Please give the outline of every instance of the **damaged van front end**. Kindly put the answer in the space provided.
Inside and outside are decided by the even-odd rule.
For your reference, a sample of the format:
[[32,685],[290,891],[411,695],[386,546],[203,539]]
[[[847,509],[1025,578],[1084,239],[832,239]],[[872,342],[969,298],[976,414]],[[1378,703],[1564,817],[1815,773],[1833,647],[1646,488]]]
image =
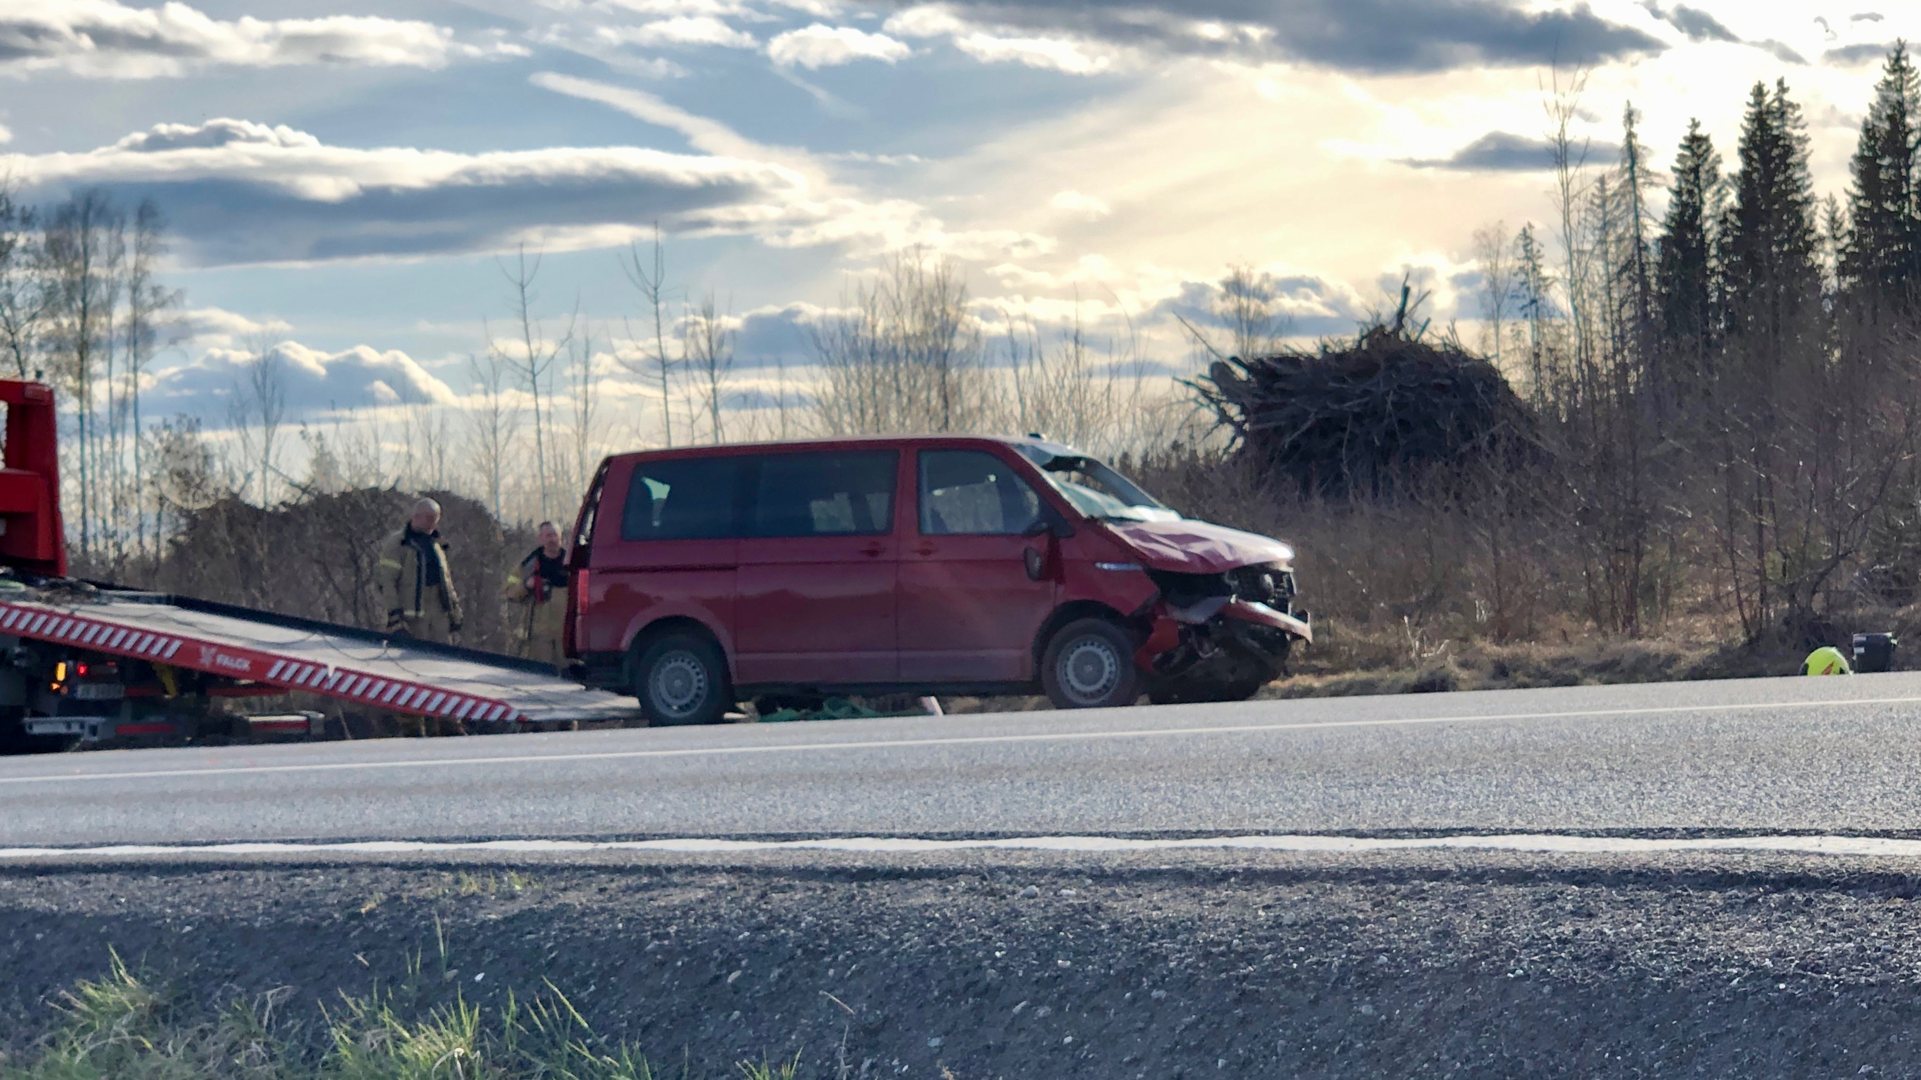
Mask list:
[[1159,703],[1244,700],[1286,673],[1287,659],[1296,642],[1311,643],[1314,634],[1306,613],[1298,610],[1293,548],[1279,540],[1186,519],[1109,525],[1116,539],[1131,549],[1156,593],[1140,613],[1147,634],[1134,659],[1147,678],[1149,698]]

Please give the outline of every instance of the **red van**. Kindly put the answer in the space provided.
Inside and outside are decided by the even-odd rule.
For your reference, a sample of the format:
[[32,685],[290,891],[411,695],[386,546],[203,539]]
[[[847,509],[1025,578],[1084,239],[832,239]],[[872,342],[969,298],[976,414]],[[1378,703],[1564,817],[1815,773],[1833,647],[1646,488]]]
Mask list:
[[1045,694],[1060,708],[1110,707],[1137,702],[1245,700],[1278,675],[1293,642],[1311,640],[1310,624],[1295,609],[1294,550],[1279,541],[1184,518],[1093,457],[1039,438],[891,437],[687,449],[614,455],[602,463],[574,528],[568,649],[596,683],[634,693],[654,724],[712,723],[743,699],[836,693]]

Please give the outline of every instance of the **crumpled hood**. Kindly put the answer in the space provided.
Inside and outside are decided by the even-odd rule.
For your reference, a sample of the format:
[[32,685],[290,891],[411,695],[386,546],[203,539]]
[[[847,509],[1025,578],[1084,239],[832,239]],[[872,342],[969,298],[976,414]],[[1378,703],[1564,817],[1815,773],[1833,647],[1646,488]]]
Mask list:
[[1173,521],[1127,522],[1109,521],[1103,523],[1119,540],[1131,548],[1143,564],[1152,569],[1182,573],[1205,574],[1223,573],[1240,567],[1292,561],[1292,549],[1275,539],[1200,521],[1182,519]]

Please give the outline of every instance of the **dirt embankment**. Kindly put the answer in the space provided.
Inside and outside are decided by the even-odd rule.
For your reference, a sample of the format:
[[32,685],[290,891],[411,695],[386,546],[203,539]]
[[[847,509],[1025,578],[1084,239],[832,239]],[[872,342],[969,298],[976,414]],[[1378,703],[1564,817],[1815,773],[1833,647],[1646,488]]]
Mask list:
[[799,1076],[1057,1077],[1917,1075],[1921,1066],[1913,1025],[1921,1016],[1921,888],[1906,868],[1815,860],[1624,862],[1426,855],[1357,862],[1337,858],[1087,862],[1065,857],[864,861],[645,862],[616,865],[7,868],[0,877],[0,1030],[16,1064],[59,1018],[48,1002],[77,979],[103,974],[112,948],[192,1014],[273,995],[277,1024],[315,1040],[324,1004],[409,982],[412,1008],[461,998],[490,1008],[558,986],[604,1038],[631,1040],[672,1075],[737,1076],[738,1062],[800,1059]]

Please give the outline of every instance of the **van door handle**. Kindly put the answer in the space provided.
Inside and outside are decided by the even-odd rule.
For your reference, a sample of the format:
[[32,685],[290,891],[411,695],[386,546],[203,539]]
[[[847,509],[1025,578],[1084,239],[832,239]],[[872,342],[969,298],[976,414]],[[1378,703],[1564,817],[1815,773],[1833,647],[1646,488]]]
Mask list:
[[913,549],[915,554],[919,556],[933,556],[937,551],[936,546],[931,543],[924,542]]
[[860,549],[860,554],[869,557],[880,557],[886,553],[886,549],[884,545],[874,543]]

